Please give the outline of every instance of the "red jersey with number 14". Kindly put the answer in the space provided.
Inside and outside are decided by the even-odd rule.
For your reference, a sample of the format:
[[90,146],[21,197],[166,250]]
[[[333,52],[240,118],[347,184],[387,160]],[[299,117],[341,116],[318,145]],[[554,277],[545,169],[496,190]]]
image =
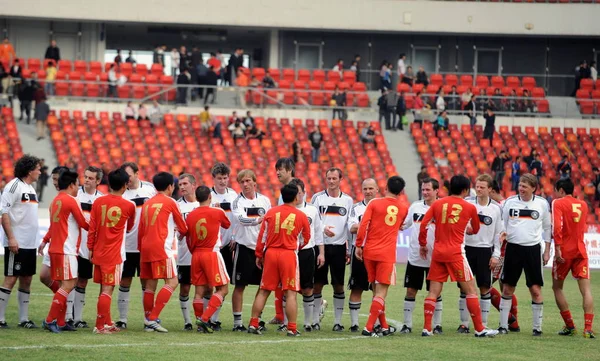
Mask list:
[[565,259],[588,258],[586,247],[584,241],[584,234],[586,230],[586,221],[588,213],[588,208],[587,203],[571,196],[566,196],[552,201],[553,229],[553,237],[556,246],[561,246],[562,257]]
[[186,220],[188,231],[186,238],[188,248],[191,253],[202,251],[218,251],[221,246],[221,236],[220,231],[221,227],[225,229],[229,229],[231,225],[229,218],[223,209],[206,206],[201,206],[189,213]]
[[424,247],[427,243],[427,227],[430,222],[435,222],[435,236],[432,259],[441,262],[453,262],[463,260],[463,249],[466,227],[470,223],[472,230],[472,234],[478,233],[480,228],[480,223],[476,207],[470,203],[461,198],[450,196],[438,200],[434,202],[423,218],[420,228],[419,237],[419,244]]
[[395,198],[386,197],[371,200],[368,204],[359,226],[356,242],[356,247],[364,247],[364,251],[363,255],[364,259],[392,263],[396,263],[396,246],[398,237],[398,233],[408,213],[408,206]]
[[[304,212],[293,206],[285,204],[270,209],[266,214],[261,225],[255,252],[256,257],[262,258],[267,248],[279,248],[291,250],[298,250],[305,246],[310,240],[310,225],[307,217]],[[299,246],[298,236],[301,234],[305,243]]]

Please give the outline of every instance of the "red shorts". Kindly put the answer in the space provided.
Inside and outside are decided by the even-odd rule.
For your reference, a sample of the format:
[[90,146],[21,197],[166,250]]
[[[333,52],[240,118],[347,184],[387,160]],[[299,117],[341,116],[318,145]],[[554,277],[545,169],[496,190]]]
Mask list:
[[459,260],[451,262],[440,262],[432,259],[427,280],[439,282],[447,282],[448,277],[449,275],[452,282],[467,282],[473,280],[473,276],[468,262],[464,256]]
[[573,277],[577,279],[590,279],[589,270],[589,263],[587,258],[577,258],[575,259],[565,259],[565,263],[558,263],[554,260],[553,267],[553,278],[556,280],[565,280],[570,270]]
[[168,258],[161,260],[149,262],[140,262],[140,279],[166,279],[177,278],[177,269],[176,262],[173,256]]
[[51,276],[52,280],[57,281],[71,280],[77,278],[78,272],[78,265],[77,256],[73,255],[55,254],[50,254],[50,262]]
[[396,271],[395,264],[391,262],[384,262],[364,259],[364,265],[367,271],[369,283],[378,283],[388,285],[396,285]]
[[266,251],[263,266],[263,271],[260,288],[265,290],[274,291],[279,287],[283,290],[299,291],[299,271],[297,255],[295,251],[281,248],[271,248]]
[[117,265],[94,265],[93,281],[99,284],[109,286],[115,286],[120,284],[122,273],[122,264]]
[[195,252],[192,254],[191,269],[191,284],[196,286],[207,285],[211,288],[228,284],[230,280],[226,268],[225,262],[219,250],[216,252],[209,250],[202,252]]

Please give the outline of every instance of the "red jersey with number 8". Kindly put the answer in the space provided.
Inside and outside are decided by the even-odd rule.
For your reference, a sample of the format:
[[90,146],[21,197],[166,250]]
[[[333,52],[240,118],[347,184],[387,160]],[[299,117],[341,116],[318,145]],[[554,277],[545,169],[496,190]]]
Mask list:
[[562,258],[567,259],[588,258],[587,252],[584,241],[584,234],[586,230],[586,221],[588,213],[588,207],[585,202],[571,196],[567,196],[562,198],[554,200],[552,204],[553,226],[553,236],[555,245],[561,247]]

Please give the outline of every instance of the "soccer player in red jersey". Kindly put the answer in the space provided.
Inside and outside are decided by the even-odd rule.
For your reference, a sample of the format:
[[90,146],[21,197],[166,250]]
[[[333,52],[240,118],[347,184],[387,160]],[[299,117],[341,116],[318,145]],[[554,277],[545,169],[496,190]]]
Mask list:
[[[297,313],[297,293],[300,289],[300,284],[297,251],[310,242],[310,226],[307,216],[295,206],[299,202],[298,195],[298,186],[287,183],[281,190],[283,205],[272,208],[267,212],[262,223],[258,238],[255,252],[256,258],[256,265],[263,270],[260,289],[256,296],[252,308],[252,315],[248,329],[248,333],[260,334],[259,325],[259,317],[271,292],[276,290],[280,284],[286,299],[285,311],[288,320],[287,329],[287,335],[292,337],[299,336],[296,323]],[[303,243],[299,245],[298,235],[302,234]]]
[[[79,203],[75,197],[78,190],[78,174],[71,171],[65,171],[60,176],[58,180],[59,193],[52,202],[49,209],[51,222],[49,230],[50,238],[49,250],[52,280],[60,282],[60,287],[54,295],[50,310],[43,324],[44,328],[54,333],[58,333],[62,331],[76,331],[74,327],[66,324],[67,298],[75,286],[78,273],[78,266],[77,257],[80,234],[80,227],[88,231],[89,227]],[[41,244],[40,251],[44,248],[46,244]]]
[[584,319],[585,323],[583,337],[588,338],[595,338],[592,326],[594,316],[593,307],[593,301],[590,284],[588,257],[584,239],[588,209],[586,202],[573,197],[574,184],[569,177],[556,182],[555,192],[558,197],[552,203],[553,227],[553,235],[555,247],[555,257],[553,267],[553,289],[557,305],[565,324],[563,329],[558,335],[570,336],[575,334],[576,330],[563,289],[564,281],[570,271],[577,280],[583,299]]
[[391,335],[385,316],[385,299],[390,285],[395,285],[396,279],[396,246],[399,232],[408,213],[408,206],[402,203],[398,198],[403,191],[406,183],[401,177],[393,176],[388,179],[385,197],[370,200],[360,224],[356,240],[356,248],[355,255],[359,260],[363,260],[368,276],[368,281],[374,286],[374,295],[368,320],[361,334],[367,336],[378,337],[377,333],[373,332],[374,323],[379,319],[383,336]]
[[[145,315],[145,330],[149,332],[155,331],[164,333],[169,331],[156,322],[160,313],[167,303],[178,284],[176,261],[177,255],[177,242],[175,227],[181,236],[187,234],[187,227],[176,201],[170,197],[174,190],[174,178],[172,174],[165,172],[160,172],[153,177],[153,183],[157,194],[144,204],[141,219],[138,237],[138,249],[140,250],[141,270],[140,278],[147,280],[143,298],[143,303]],[[155,303],[154,297],[159,279],[165,279],[165,284],[157,295]]]
[[125,170],[117,169],[108,174],[110,193],[95,200],[92,206],[87,244],[89,251],[89,259],[94,265],[93,281],[101,285],[100,295],[98,299],[96,324],[93,332],[97,334],[108,334],[121,331],[113,323],[110,312],[113,292],[116,285],[120,284],[122,273],[122,266],[125,259],[125,234],[133,229],[135,222],[136,207],[134,203],[122,197],[127,188],[129,177]]
[[[196,198],[200,205],[187,216],[186,221],[188,232],[186,239],[189,251],[192,255],[191,268],[191,282],[195,287],[195,295],[193,305],[199,332],[209,333],[213,332],[210,322],[211,317],[221,306],[228,291],[229,278],[224,259],[220,252],[221,244],[221,236],[220,231],[221,227],[227,229],[232,225],[224,209],[211,207],[212,198],[211,189],[205,186],[200,186],[195,191]],[[212,291],[213,287],[217,290],[211,295],[207,308],[203,309],[203,298],[207,291]]]
[[464,239],[466,228],[470,223],[472,234],[476,234],[480,228],[480,223],[476,207],[463,199],[470,193],[470,180],[461,174],[452,177],[449,190],[450,196],[438,200],[434,202],[423,218],[420,228],[419,239],[421,258],[426,259],[428,251],[427,244],[427,227],[430,222],[435,222],[435,238],[429,274],[427,278],[430,282],[430,289],[424,305],[425,322],[422,336],[432,336],[432,319],[435,308],[436,299],[441,293],[444,284],[450,276],[452,282],[458,282],[461,289],[466,295],[466,303],[474,325],[476,337],[494,337],[499,331],[485,328],[482,322],[481,311],[477,295],[477,290],[475,282],[464,252]]

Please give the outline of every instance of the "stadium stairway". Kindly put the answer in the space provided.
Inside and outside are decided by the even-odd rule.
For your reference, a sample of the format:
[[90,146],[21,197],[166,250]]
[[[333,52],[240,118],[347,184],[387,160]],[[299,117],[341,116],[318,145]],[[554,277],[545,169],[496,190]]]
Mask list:
[[420,171],[421,161],[414,142],[410,133],[410,126],[404,126],[405,130],[394,132],[384,130],[383,133],[391,157],[399,175],[405,179],[406,183],[406,188],[405,192],[410,202],[418,200],[418,192],[417,175]]
[[550,112],[553,116],[558,117],[570,118],[577,119],[582,119],[581,114],[577,105],[575,98],[571,97],[547,97],[549,104],[550,108]]

